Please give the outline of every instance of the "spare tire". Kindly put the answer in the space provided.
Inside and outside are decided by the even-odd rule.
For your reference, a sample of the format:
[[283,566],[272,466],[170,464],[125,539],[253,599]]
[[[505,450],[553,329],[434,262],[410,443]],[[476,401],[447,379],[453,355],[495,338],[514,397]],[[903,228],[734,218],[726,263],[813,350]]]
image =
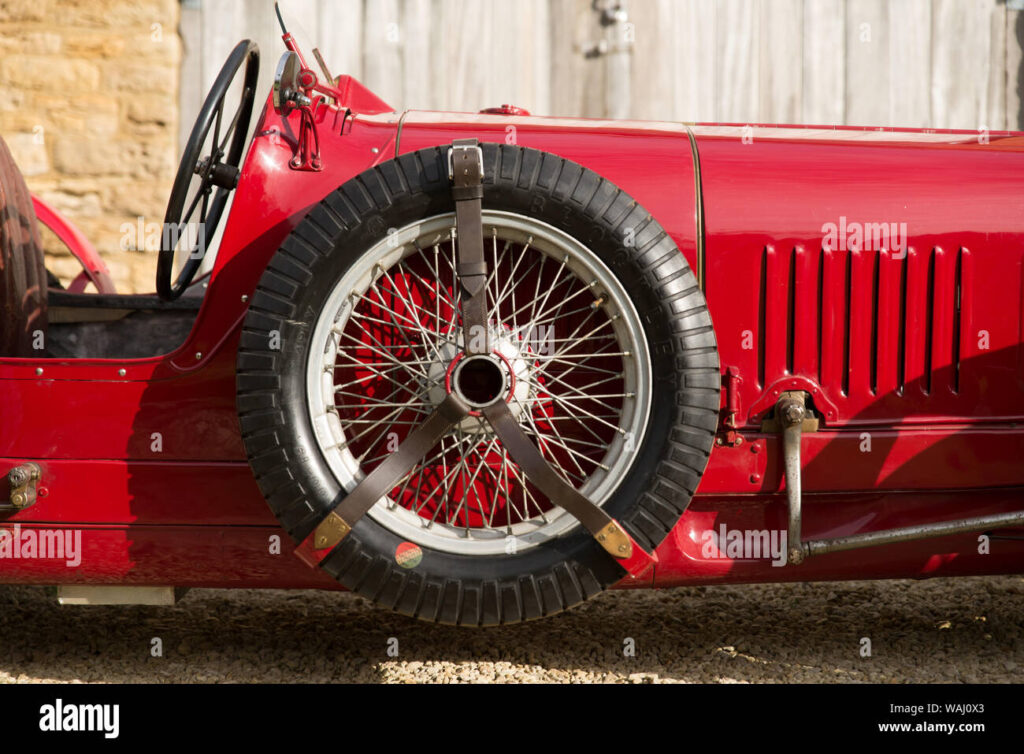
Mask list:
[[48,280],[38,225],[28,188],[5,142],[0,138],[0,356],[13,357],[42,356],[47,322],[46,293]]
[[[241,337],[237,368],[238,407],[243,439],[256,478],[273,511],[296,543],[306,538],[328,511],[414,429],[450,391],[501,390],[517,419],[558,473],[619,521],[639,545],[652,551],[667,535],[688,505],[706,465],[718,423],[720,377],[716,341],[706,303],[686,260],[660,225],[630,196],[592,171],[552,154],[513,146],[484,144],[483,218],[489,281],[491,362],[465,366],[458,316],[460,290],[454,276],[453,209],[445,148],[431,148],[399,157],[353,178],[313,208],[273,257],[252,298]],[[554,507],[518,470],[481,417],[469,415],[361,520],[320,565],[346,587],[388,608],[428,621],[479,626],[527,620],[565,610],[620,580],[625,572],[570,515]]]

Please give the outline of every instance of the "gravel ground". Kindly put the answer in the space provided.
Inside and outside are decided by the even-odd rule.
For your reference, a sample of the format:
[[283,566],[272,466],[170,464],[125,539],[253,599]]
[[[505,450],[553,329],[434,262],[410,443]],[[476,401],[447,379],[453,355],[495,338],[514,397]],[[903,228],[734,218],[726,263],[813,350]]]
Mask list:
[[[759,682],[1020,682],[1024,676],[1024,578],[1016,576],[916,582],[904,581],[691,588],[657,592],[612,592],[558,617],[519,626],[475,631],[428,625],[382,611],[356,595],[309,591],[192,591],[175,607],[61,607],[41,588],[0,587],[0,683],[69,682],[531,682],[736,683]],[[163,657],[151,657],[152,638],[161,638]],[[871,657],[861,657],[862,637],[871,639]],[[634,641],[635,657],[624,656],[628,638]]]

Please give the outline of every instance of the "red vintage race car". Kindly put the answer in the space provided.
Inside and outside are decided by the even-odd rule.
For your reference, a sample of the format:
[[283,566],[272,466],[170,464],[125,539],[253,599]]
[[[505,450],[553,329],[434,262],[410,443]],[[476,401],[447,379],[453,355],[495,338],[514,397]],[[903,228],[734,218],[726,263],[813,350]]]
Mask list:
[[[262,112],[255,110],[259,50],[240,42],[218,76],[184,151],[162,231],[155,295],[117,295],[85,240],[42,204],[43,219],[82,254],[86,276],[68,291],[47,280],[33,203],[5,148],[0,165],[3,195],[0,441],[7,479],[0,532],[0,583],[57,585],[69,600],[129,599],[133,589],[196,587],[348,588],[390,609],[425,620],[475,626],[517,622],[558,613],[612,586],[657,588],[699,584],[1024,573],[1024,210],[1017,199],[1024,162],[1023,134],[847,128],[757,127],[540,118],[508,105],[472,114],[396,111],[351,77],[332,75],[285,31],[286,50]],[[213,265],[204,252],[216,231],[223,232]]]

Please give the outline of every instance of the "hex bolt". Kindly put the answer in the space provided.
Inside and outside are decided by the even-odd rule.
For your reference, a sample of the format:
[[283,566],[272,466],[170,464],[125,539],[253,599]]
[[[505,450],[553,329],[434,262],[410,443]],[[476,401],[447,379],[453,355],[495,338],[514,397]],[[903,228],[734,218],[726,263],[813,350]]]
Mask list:
[[779,406],[779,417],[782,423],[786,426],[794,426],[803,422],[806,414],[805,408],[801,401],[794,399],[783,402]]

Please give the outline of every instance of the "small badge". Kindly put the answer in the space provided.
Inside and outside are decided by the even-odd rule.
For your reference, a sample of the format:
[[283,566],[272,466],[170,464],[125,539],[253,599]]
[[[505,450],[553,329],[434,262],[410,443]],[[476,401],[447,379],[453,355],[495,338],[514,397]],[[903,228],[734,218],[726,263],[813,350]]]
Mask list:
[[395,555],[396,563],[403,568],[409,569],[417,567],[422,560],[423,554],[421,548],[416,544],[409,542],[403,542],[396,548]]

